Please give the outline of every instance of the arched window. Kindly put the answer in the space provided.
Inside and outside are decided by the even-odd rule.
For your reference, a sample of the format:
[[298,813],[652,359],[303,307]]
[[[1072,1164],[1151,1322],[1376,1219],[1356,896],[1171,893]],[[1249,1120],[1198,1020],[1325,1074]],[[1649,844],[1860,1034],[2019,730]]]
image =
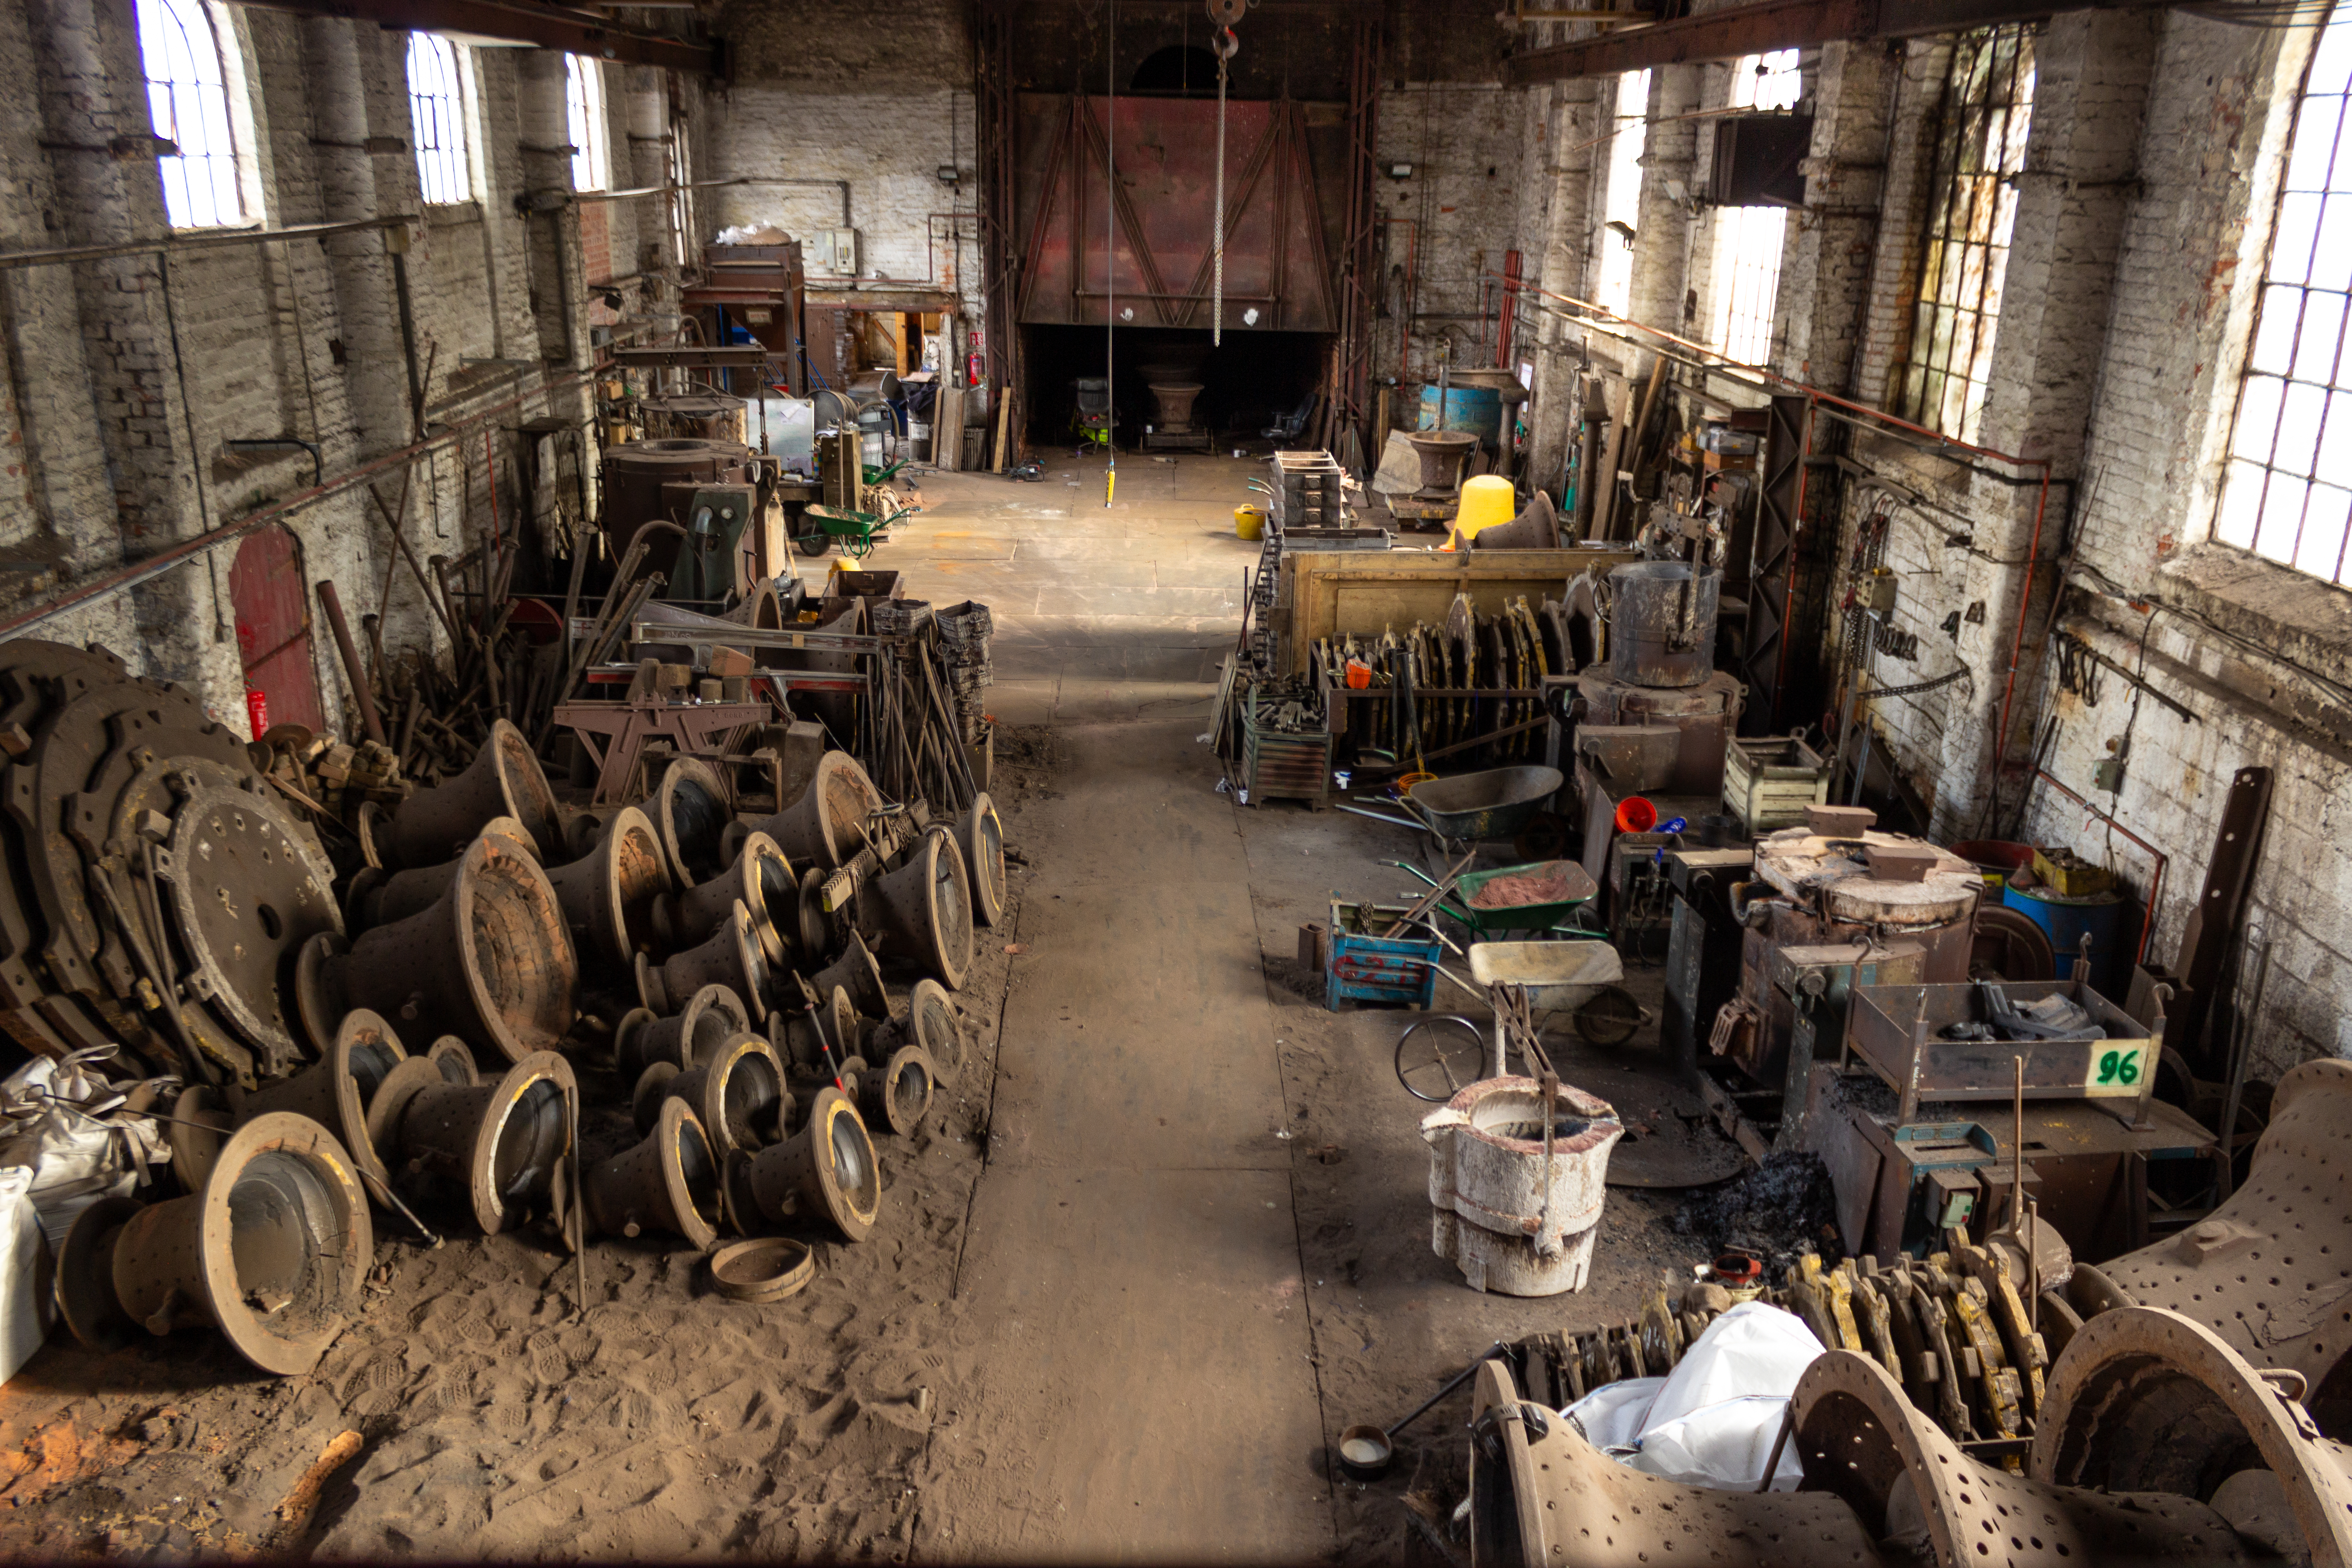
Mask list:
[[466,201],[472,195],[464,97],[457,50],[450,41],[432,34],[411,32],[406,52],[414,143],[424,202],[446,205]]
[[579,191],[603,191],[609,184],[609,146],[602,64],[593,58],[568,55],[566,90],[570,142],[572,147],[572,186]]
[[215,226],[244,223],[245,212],[228,110],[224,58],[225,41],[205,0],[137,0],[136,7],[153,134],[173,142],[178,150],[159,158],[167,221],[173,226]]

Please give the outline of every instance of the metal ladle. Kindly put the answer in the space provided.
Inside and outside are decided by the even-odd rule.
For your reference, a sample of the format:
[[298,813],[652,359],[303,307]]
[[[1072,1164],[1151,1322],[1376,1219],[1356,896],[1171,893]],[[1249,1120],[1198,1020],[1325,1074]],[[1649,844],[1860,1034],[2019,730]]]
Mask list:
[[1371,1480],[1386,1471],[1394,1456],[1393,1438],[1401,1431],[1437,1405],[1473,1376],[1480,1365],[1505,1352],[1504,1342],[1497,1341],[1451,1379],[1420,1406],[1386,1428],[1366,1424],[1352,1426],[1343,1430],[1335,1451],[1341,1469],[1350,1479]]

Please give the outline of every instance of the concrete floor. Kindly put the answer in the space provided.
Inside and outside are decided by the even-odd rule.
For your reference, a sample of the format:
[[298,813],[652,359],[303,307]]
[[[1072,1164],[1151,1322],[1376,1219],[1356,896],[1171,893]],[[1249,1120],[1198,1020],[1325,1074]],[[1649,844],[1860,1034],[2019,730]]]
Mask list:
[[[1422,1106],[1396,1085],[1389,1058],[1410,1015],[1386,1009],[1329,1013],[1294,958],[1297,923],[1324,914],[1330,893],[1394,899],[1412,884],[1381,861],[1415,854],[1410,835],[1339,813],[1234,806],[1201,731],[1258,547],[1235,539],[1230,517],[1260,462],[1127,457],[1108,510],[1100,462],[1055,465],[1041,484],[949,474],[923,479],[926,510],[866,563],[903,571],[910,598],[988,601],[998,626],[992,710],[1007,725],[1048,725],[1059,765],[1054,786],[1008,817],[1008,833],[1034,867],[1003,1019],[989,1162],[978,1183],[955,1289],[983,1344],[953,1427],[934,1436],[916,1552],[947,1557],[1297,1561],[1421,1552],[1398,1500],[1410,1485],[1440,1489],[1463,1468],[1460,1394],[1408,1434],[1389,1478],[1367,1487],[1331,1476],[1326,1448],[1347,1424],[1393,1421],[1492,1340],[1625,1319],[1663,1268],[1686,1273],[1702,1250],[1667,1230],[1674,1194],[1612,1193],[1590,1290],[1536,1302],[1475,1294],[1430,1247]],[[1644,1066],[1654,1028],[1597,1071]],[[1657,991],[1654,968],[1629,977],[1638,994]]]

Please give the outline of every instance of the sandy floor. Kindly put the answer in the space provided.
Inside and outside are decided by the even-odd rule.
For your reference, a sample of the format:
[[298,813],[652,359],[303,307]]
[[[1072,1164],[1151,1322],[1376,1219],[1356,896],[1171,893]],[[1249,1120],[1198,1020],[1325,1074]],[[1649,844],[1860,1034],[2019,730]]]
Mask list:
[[[58,1335],[0,1394],[0,1548],[164,1556],[253,1548],[315,1556],[664,1557],[726,1552],[928,1558],[1341,1560],[1423,1552],[1399,1501],[1410,1484],[1444,1490],[1463,1467],[1462,1395],[1406,1433],[1391,1474],[1369,1488],[1332,1478],[1324,1455],[1343,1426],[1394,1420],[1491,1341],[1626,1318],[1662,1268],[1685,1273],[1699,1249],[1665,1226],[1673,1194],[1612,1191],[1588,1292],[1534,1302],[1474,1293],[1428,1247],[1427,1156],[1390,1058],[1406,1013],[1326,1010],[1295,960],[1296,931],[1334,892],[1391,900],[1412,883],[1379,862],[1413,852],[1402,830],[1287,805],[1237,809],[1198,736],[1256,551],[1230,524],[1254,463],[1127,457],[1108,510],[1099,464],[1028,482],[944,474],[923,481],[929,510],[866,563],[906,572],[911,597],[985,600],[996,613],[1001,810],[1029,867],[963,1000],[981,1026],[982,1049],[923,1136],[885,1148],[885,1222],[866,1245],[823,1247],[820,1279],[786,1303],[750,1308],[711,1296],[691,1253],[651,1239],[595,1245],[584,1314],[572,1262],[524,1238],[457,1239],[432,1252],[382,1219],[372,1305],[310,1378],[264,1380],[201,1331],[100,1358]],[[1654,1028],[1614,1055],[1570,1057],[1616,1094],[1647,1061]],[[309,1509],[278,1505],[342,1431],[359,1443]],[[1656,968],[1628,977],[1654,1007]],[[616,1111],[591,1134],[618,1141]]]

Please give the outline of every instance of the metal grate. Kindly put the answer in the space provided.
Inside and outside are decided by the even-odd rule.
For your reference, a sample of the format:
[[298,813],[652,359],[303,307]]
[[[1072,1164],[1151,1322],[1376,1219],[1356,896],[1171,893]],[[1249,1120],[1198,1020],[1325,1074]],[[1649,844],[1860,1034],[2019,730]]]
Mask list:
[[2032,114],[2034,82],[2033,32],[2023,26],[2008,26],[1963,34],[1955,46],[1936,163],[1936,205],[1924,251],[1920,283],[1896,411],[1909,419],[1965,441],[1976,439],[1987,393],[1997,323]]
[[2352,291],[2352,19],[2337,12],[2321,33],[2299,99],[2248,357],[2239,395],[2214,536],[2221,541],[2335,584],[2352,584],[2347,542],[2352,528],[2352,343],[2347,340],[2347,291]]
[[137,14],[152,132],[174,143],[178,150],[159,158],[166,219],[174,227],[235,226],[246,221],[226,98],[224,46],[218,26],[204,0],[139,0]]
[[406,53],[414,144],[423,200],[427,204],[448,205],[467,201],[472,194],[463,89],[456,47],[432,33],[411,32]]
[[609,139],[602,62],[577,55],[568,55],[566,95],[574,191],[602,191],[610,184]]
[[[1729,358],[1744,363],[1764,364],[1771,351],[1778,288],[1788,216],[1784,208],[1766,205],[1718,209],[1714,217],[1712,342]],[[1801,93],[1797,48],[1743,57],[1734,68],[1728,106],[1763,110],[1793,109]]]

